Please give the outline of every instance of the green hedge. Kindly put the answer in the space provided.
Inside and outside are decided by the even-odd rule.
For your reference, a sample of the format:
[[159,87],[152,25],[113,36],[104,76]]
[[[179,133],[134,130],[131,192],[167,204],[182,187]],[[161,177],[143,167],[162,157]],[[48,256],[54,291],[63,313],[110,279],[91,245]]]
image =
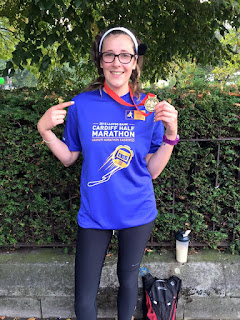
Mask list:
[[[179,133],[182,140],[175,149],[172,157],[167,167],[158,179],[154,181],[157,204],[159,212],[152,235],[154,241],[173,241],[175,231],[188,228],[192,229],[191,240],[206,243],[215,248],[223,241],[229,241],[232,252],[240,251],[239,236],[240,232],[239,199],[239,141],[220,141],[215,139],[225,137],[239,137],[239,97],[222,92],[218,87],[203,87],[194,90],[190,88],[155,91],[161,99],[166,99],[177,107],[179,114]],[[80,202],[79,185],[81,166],[81,158],[72,167],[66,168],[54,157],[42,142],[36,128],[37,121],[46,109],[58,102],[58,96],[53,92],[46,92],[28,89],[13,91],[0,91],[1,160],[0,167],[0,245],[39,244],[43,245],[57,243],[71,244],[75,242],[76,230],[76,217]],[[56,134],[61,138],[63,127],[55,128]],[[208,141],[185,141],[192,139],[213,139]],[[68,101],[73,97],[66,94],[62,97]]]

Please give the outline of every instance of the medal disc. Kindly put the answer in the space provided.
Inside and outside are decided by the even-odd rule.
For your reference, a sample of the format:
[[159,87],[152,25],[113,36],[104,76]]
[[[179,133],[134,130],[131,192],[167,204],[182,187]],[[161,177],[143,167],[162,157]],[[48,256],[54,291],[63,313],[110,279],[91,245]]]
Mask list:
[[155,108],[156,104],[160,101],[155,97],[157,96],[152,97],[154,96],[150,96],[150,98],[149,96],[145,103],[145,109],[150,112],[154,112],[155,110]]

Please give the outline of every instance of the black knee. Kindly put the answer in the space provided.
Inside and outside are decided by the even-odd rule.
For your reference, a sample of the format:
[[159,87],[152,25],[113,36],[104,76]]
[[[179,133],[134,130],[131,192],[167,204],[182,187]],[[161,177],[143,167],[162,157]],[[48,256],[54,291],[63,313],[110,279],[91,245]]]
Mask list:
[[138,286],[138,282],[139,266],[134,266],[136,267],[131,267],[131,269],[129,270],[120,270],[118,267],[117,273],[120,286],[120,287],[125,288],[131,288],[136,287]]

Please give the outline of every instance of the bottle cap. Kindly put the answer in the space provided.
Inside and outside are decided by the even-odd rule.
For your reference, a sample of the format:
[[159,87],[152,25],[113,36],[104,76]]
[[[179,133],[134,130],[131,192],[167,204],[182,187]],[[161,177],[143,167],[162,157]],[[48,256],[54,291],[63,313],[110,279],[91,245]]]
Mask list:
[[181,242],[185,242],[189,241],[190,237],[189,239],[189,235],[191,231],[192,230],[188,230],[184,232],[184,231],[179,230],[176,235],[176,239]]

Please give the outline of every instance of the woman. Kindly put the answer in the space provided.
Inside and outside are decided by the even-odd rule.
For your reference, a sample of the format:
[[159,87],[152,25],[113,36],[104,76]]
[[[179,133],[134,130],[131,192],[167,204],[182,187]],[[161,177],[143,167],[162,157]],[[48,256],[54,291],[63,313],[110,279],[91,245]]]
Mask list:
[[[125,28],[120,27],[111,29],[97,36],[93,48],[93,57],[98,68],[99,78],[89,86],[88,91],[82,93],[75,97],[73,101],[59,104],[50,108],[39,121],[38,130],[49,148],[65,166],[69,166],[75,162],[81,151],[83,155],[81,181],[81,205],[78,214],[78,228],[75,273],[75,311],[78,320],[96,320],[97,316],[96,298],[99,285],[101,272],[106,252],[114,230],[117,230],[119,243],[117,273],[119,281],[118,306],[118,320],[131,320],[136,304],[138,291],[138,278],[139,268],[146,244],[152,229],[157,212],[152,182],[162,171],[170,158],[174,145],[178,143],[177,128],[177,112],[173,106],[164,101],[158,102],[155,106],[155,112],[149,113],[141,103],[148,97],[141,92],[138,82],[145,47],[139,43],[131,31]],[[66,115],[65,107],[69,107],[67,120],[62,141],[58,139],[51,130],[57,125],[63,123]]]

